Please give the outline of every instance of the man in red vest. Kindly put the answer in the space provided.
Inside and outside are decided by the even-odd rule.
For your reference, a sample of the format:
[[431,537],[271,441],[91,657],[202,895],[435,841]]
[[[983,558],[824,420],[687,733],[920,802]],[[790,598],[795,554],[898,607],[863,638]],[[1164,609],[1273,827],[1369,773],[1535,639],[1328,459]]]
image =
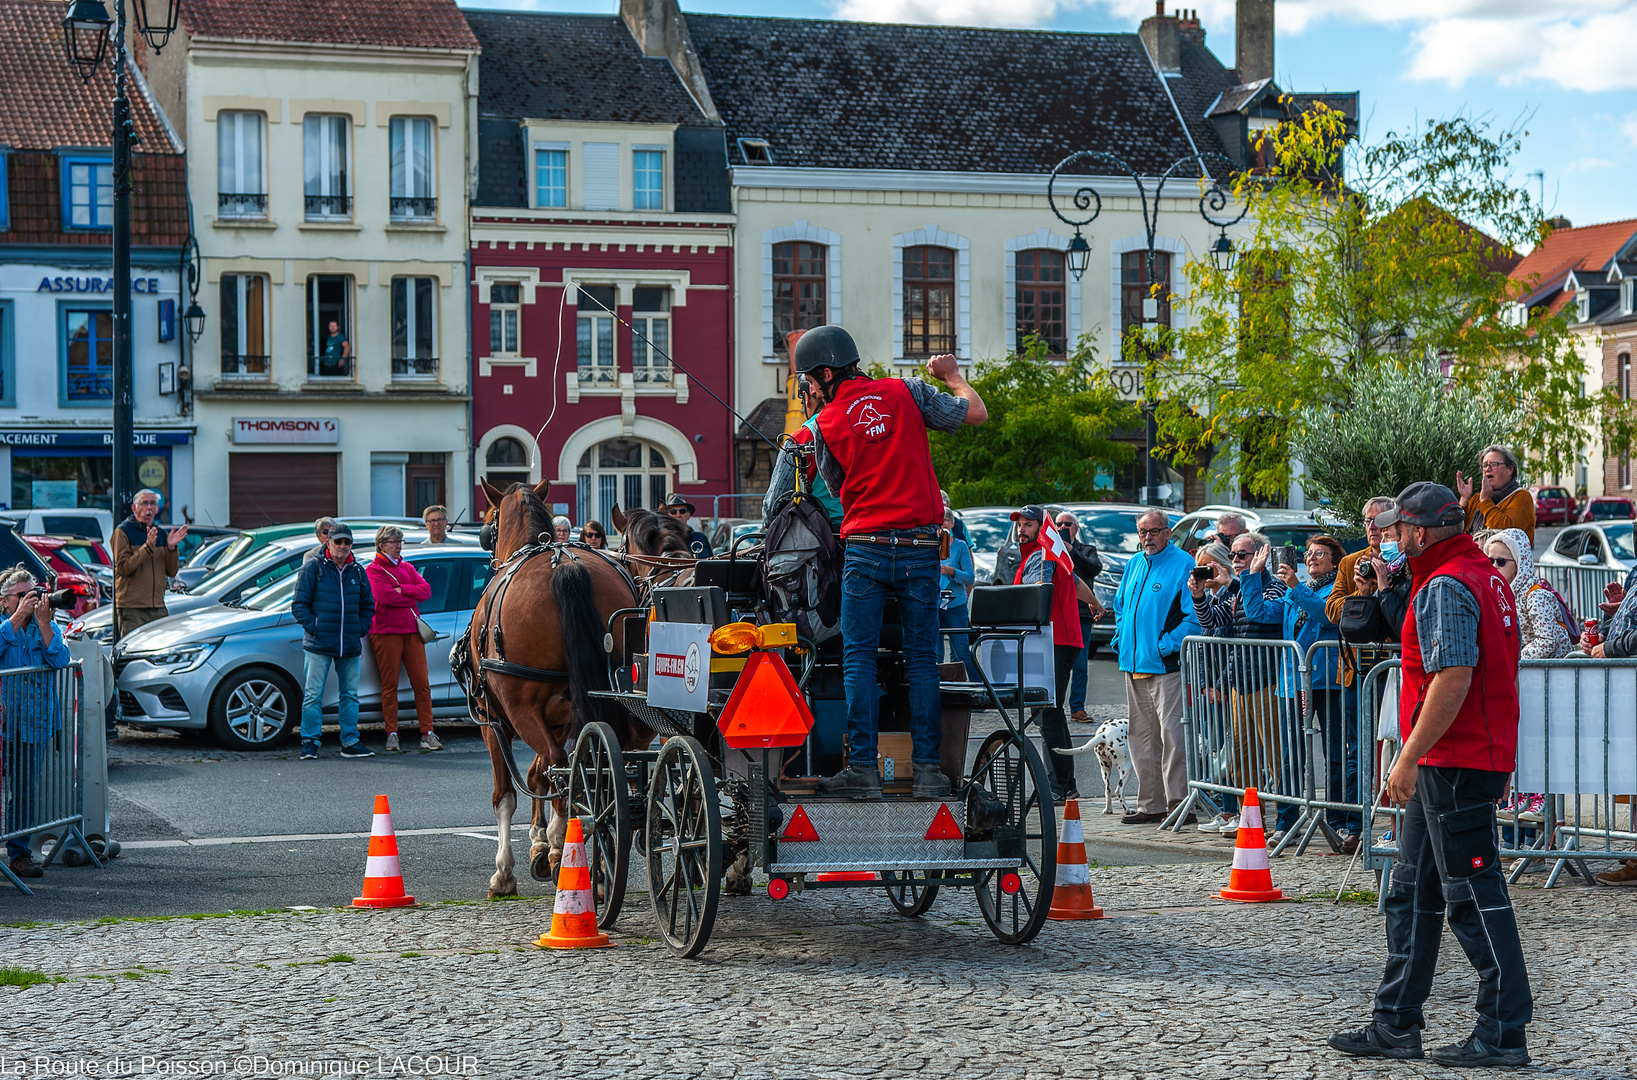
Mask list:
[[936,798],[950,792],[950,781],[940,772],[941,714],[935,653],[938,634],[939,556],[943,503],[928,451],[927,428],[953,433],[988,418],[981,396],[961,377],[954,355],[939,355],[926,363],[927,373],[951,388],[948,394],[919,378],[872,379],[859,370],[860,357],[852,337],[838,325],[808,330],[796,343],[793,358],[797,374],[805,375],[823,402],[814,439],[819,472],[842,503],[844,548],[841,614],[844,687],[848,711],[849,759],[837,774],[820,782],[821,791],[859,799],[881,799],[882,782],[877,762],[879,695],[877,656],[885,602],[890,595],[898,598],[913,747],[913,794]]
[[1519,717],[1517,674],[1521,643],[1512,590],[1464,530],[1464,515],[1454,491],[1425,481],[1407,487],[1374,523],[1408,557],[1413,581],[1410,609],[1402,629],[1402,686],[1398,712],[1404,744],[1384,787],[1388,798],[1406,809],[1398,830],[1399,850],[1384,908],[1389,957],[1375,1001],[1373,1022],[1361,1030],[1331,1035],[1329,1046],[1356,1057],[1421,1058],[1422,1007],[1431,990],[1445,918],[1479,975],[1476,1025],[1470,1038],[1428,1051],[1427,1058],[1446,1066],[1527,1066],[1525,1027],[1532,1017],[1532,998],[1517,928],[1496,848],[1496,806],[1515,767]]

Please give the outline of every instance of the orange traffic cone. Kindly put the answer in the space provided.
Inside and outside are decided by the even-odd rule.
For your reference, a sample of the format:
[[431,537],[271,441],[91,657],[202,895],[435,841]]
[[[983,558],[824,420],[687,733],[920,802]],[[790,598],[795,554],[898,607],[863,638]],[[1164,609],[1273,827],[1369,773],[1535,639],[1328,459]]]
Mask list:
[[1062,834],[1058,845],[1056,879],[1048,918],[1054,920],[1101,919],[1105,911],[1095,904],[1091,888],[1078,801],[1072,798],[1066,801]]
[[1229,885],[1218,894],[1221,899],[1251,903],[1267,902],[1282,899],[1284,894],[1272,885],[1269,856],[1267,851],[1258,790],[1247,787],[1243,800]]
[[551,930],[536,941],[536,945],[543,948],[566,949],[611,947],[613,943],[598,929],[582,826],[578,817],[570,817],[568,823],[556,895]]
[[415,904],[415,898],[405,894],[388,796],[383,794],[376,797],[362,896],[354,899],[353,906],[378,908],[408,906]]

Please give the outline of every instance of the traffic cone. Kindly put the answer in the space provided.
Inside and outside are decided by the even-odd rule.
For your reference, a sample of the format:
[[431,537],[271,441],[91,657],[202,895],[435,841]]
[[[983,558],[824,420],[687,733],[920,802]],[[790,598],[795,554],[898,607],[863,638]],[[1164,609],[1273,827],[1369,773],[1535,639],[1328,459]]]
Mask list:
[[566,949],[611,947],[613,943],[598,929],[582,826],[578,817],[569,817],[557,887],[551,930],[536,941],[536,945],[543,948]]
[[1070,798],[1065,804],[1062,834],[1058,845],[1056,879],[1048,918],[1061,921],[1072,920],[1101,919],[1105,911],[1095,904],[1091,890],[1078,799]]
[[376,796],[363,888],[363,895],[354,899],[353,906],[378,908],[410,906],[415,903],[414,897],[405,894],[399,859],[399,854],[392,822],[388,796],[383,794]]
[[1267,902],[1282,899],[1283,892],[1273,887],[1258,791],[1248,787],[1243,798],[1229,885],[1218,894],[1221,899],[1251,903]]

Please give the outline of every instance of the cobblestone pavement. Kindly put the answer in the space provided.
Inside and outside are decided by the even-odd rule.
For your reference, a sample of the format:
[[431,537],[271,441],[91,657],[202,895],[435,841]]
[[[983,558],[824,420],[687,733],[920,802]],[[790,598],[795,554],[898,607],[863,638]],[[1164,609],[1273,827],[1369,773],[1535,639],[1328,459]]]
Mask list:
[[[1040,1077],[1395,1077],[1442,1074],[1431,1064],[1354,1062],[1324,1048],[1330,1030],[1364,1020],[1382,960],[1381,923],[1370,902],[1332,903],[1335,863],[1288,858],[1275,864],[1276,884],[1301,902],[1239,907],[1209,898],[1226,880],[1220,866],[1094,868],[1092,883],[1107,920],[1050,924],[1031,947],[1007,948],[990,937],[968,892],[945,893],[925,919],[898,919],[879,892],[812,893],[775,904],[763,894],[725,901],[712,944],[698,961],[679,961],[650,939],[646,897],[631,897],[615,949],[553,954],[529,944],[550,922],[550,902],[466,903],[387,911],[328,909],[224,917],[0,928],[6,962],[65,980],[0,991],[8,1035],[0,1043],[0,1071],[7,1075],[59,1074],[119,1055],[129,1076],[152,1054],[149,1074],[308,1075],[347,1067],[375,1077],[437,1070],[484,1077],[550,1073],[579,1077],[841,1077],[906,1075]],[[1531,1038],[1538,1073],[1591,1078],[1629,1077],[1637,1030],[1637,955],[1630,947],[1634,892],[1609,888],[1516,891],[1537,1003]],[[1429,1040],[1450,1041],[1468,1033],[1475,977],[1451,942],[1431,1004]],[[435,1064],[404,1055],[445,1055]]]

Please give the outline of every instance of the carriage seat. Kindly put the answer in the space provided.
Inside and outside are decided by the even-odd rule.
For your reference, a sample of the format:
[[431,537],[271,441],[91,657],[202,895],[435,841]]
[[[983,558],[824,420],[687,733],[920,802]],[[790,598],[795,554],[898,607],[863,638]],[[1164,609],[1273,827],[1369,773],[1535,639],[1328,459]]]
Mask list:
[[708,624],[715,629],[730,622],[727,598],[723,588],[712,585],[708,586],[654,588],[650,597],[658,621]]
[[714,586],[734,594],[756,594],[760,588],[760,564],[758,558],[741,556],[734,558],[720,558],[702,559],[695,563],[694,582],[699,586]]
[[1021,585],[983,586],[972,589],[968,602],[970,623],[975,628],[1014,627],[1043,627],[1051,622],[1052,585],[1046,584],[1027,584]]

